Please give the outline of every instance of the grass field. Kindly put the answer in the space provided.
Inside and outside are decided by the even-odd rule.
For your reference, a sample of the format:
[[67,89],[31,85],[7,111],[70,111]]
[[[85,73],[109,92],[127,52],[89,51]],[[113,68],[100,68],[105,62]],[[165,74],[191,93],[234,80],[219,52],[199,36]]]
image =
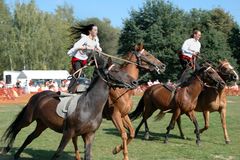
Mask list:
[[[188,138],[186,141],[179,138],[179,133],[177,127],[171,132],[171,136],[168,144],[163,144],[164,134],[170,119],[170,114],[164,117],[163,121],[155,122],[153,117],[149,119],[149,126],[153,137],[148,141],[142,140],[143,136],[142,137],[143,131],[129,146],[129,158],[132,160],[158,160],[162,159],[167,160],[188,160],[192,159],[209,160],[240,160],[240,97],[228,97],[228,107],[227,118],[228,130],[231,140],[231,144],[225,145],[219,114],[215,113],[210,114],[210,129],[201,135],[202,144],[198,147],[195,143],[194,126],[186,116],[182,116],[182,126],[185,134]],[[93,160],[110,160],[114,159],[118,160],[122,159],[122,153],[115,155],[111,154],[112,148],[121,143],[121,140],[119,134],[113,125],[111,121],[104,120],[100,128],[97,132],[93,148]],[[56,133],[48,128],[44,133],[25,149],[21,156],[23,160],[33,159],[40,160],[44,160],[49,159],[54,153],[59,144],[61,138],[61,134]],[[22,106],[12,105],[2,105],[0,108],[0,136],[1,136],[10,123],[22,108]],[[16,150],[23,142],[27,136],[36,127],[34,122],[30,127],[26,128],[20,132],[14,144],[14,147],[8,155],[2,156],[0,154],[0,160],[5,160],[12,159],[13,155]],[[74,156],[72,143],[69,143],[60,159],[63,160],[74,159]],[[197,114],[198,121],[201,127],[203,126],[203,119],[201,113]],[[83,151],[83,143],[81,138],[79,138],[79,146],[81,151]],[[135,128],[139,124],[139,120],[135,120],[134,124]],[[134,100],[136,105],[139,98],[135,96]]]

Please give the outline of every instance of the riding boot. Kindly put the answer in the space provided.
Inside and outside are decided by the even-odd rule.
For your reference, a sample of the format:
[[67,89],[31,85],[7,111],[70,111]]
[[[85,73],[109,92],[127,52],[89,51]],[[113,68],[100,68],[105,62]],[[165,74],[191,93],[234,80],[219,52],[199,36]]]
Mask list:
[[77,85],[77,79],[73,77],[72,77],[70,81],[70,83],[68,87],[68,92],[70,93],[74,93]]

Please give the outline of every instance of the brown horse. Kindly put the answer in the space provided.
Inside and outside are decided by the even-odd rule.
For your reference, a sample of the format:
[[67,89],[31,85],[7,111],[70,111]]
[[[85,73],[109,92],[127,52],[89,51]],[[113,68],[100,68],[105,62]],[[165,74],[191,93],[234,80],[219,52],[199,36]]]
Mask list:
[[[113,149],[113,154],[116,154],[123,150],[124,160],[128,160],[128,151],[127,146],[134,137],[135,134],[134,129],[128,115],[132,107],[132,96],[134,92],[133,90],[129,90],[117,88],[118,89],[111,89],[109,98],[109,102],[105,107],[104,112],[104,116],[112,120],[113,123],[120,133],[122,140],[122,145],[119,145]],[[128,60],[137,63],[137,66],[136,64],[126,63],[123,64],[121,69],[122,71],[127,73],[131,76],[136,80],[138,79],[139,75],[139,69],[142,68],[145,70],[151,71],[156,70],[157,72],[161,71],[162,73],[165,69],[165,65],[152,55],[145,50],[143,44],[137,44],[135,47],[135,51],[127,53]],[[129,138],[128,136],[125,128],[129,129],[130,134]]]
[[[198,99],[197,106],[196,105],[195,111],[199,112],[203,112],[203,113],[205,124],[204,128],[200,129],[200,134],[209,128],[209,116],[210,112],[214,112],[218,111],[220,115],[221,119],[222,126],[224,134],[225,143],[228,144],[230,141],[227,130],[226,121],[227,97],[226,99],[226,88],[222,88],[217,91],[215,89],[211,88],[206,88],[200,95]],[[225,61],[221,61],[219,66],[217,67],[217,71],[220,76],[226,82],[233,81],[237,81],[239,80],[239,76],[231,65],[227,60],[223,60]],[[180,123],[181,125],[181,119],[179,119],[179,129],[181,133],[179,133],[183,136],[184,135],[181,128]]]
[[167,111],[171,110],[173,112],[171,120],[167,130],[164,143],[167,143],[168,139],[168,135],[175,125],[176,120],[180,117],[181,114],[186,114],[194,124],[195,128],[196,138],[197,138],[196,143],[199,144],[200,142],[200,135],[199,128],[195,114],[194,109],[196,108],[197,102],[198,97],[201,92],[206,84],[217,88],[219,87],[223,88],[226,84],[224,82],[214,69],[209,65],[205,65],[198,71],[197,71],[190,81],[186,84],[184,84],[181,88],[177,90],[175,94],[170,91],[164,86],[160,84],[149,87],[145,92],[138,105],[135,111],[129,115],[132,121],[142,114],[143,118],[136,130],[136,134],[138,132],[142,124],[151,116],[153,112],[159,109],[162,111]]
[[[226,89],[224,88],[216,90],[217,89],[206,87],[201,93],[198,98],[197,107],[196,105],[195,111],[199,112],[203,112],[203,113],[205,124],[204,128],[200,129],[200,133],[201,133],[208,129],[209,125],[209,113],[211,112],[218,111],[220,114],[221,118],[222,126],[224,133],[225,142],[228,144],[230,141],[227,131],[226,122],[226,109],[227,105],[226,100]],[[240,78],[236,72],[229,62],[226,60],[222,60],[224,61],[220,61],[220,63],[216,70],[222,79],[226,82],[236,81]],[[150,132],[148,127],[147,120],[147,118],[144,123],[145,127],[145,139],[149,139],[150,134],[148,133]],[[183,133],[182,131],[181,124],[181,117],[177,120],[177,122],[181,137],[184,139],[186,138]],[[158,116],[164,116],[164,112],[160,112]],[[139,126],[137,130],[138,131],[139,130],[141,126]]]
[[29,135],[22,145],[19,150],[15,153],[14,158],[18,159],[25,147],[29,144],[42,133],[45,129],[50,128],[56,132],[63,133],[63,137],[57,150],[52,159],[57,159],[71,138],[75,149],[76,159],[80,160],[80,155],[78,150],[77,141],[77,137],[81,135],[84,141],[85,147],[85,155],[84,159],[89,160],[91,159],[91,152],[92,144],[96,131],[99,127],[101,123],[102,119],[102,112],[109,95],[109,90],[110,86],[117,87],[128,87],[133,88],[131,84],[134,80],[127,74],[120,70],[116,66],[112,65],[110,60],[108,64],[101,56],[96,56],[96,60],[95,63],[97,63],[95,70],[96,76],[87,91],[80,96],[76,105],[76,109],[72,114],[68,115],[66,119],[59,117],[56,112],[56,108],[60,101],[59,96],[56,92],[46,91],[38,93],[31,97],[31,98],[27,104],[8,128],[2,138],[7,142],[7,147],[3,148],[1,154],[6,153],[10,150],[15,139],[17,135],[21,129],[30,125],[34,121],[38,122],[37,123],[35,130]]

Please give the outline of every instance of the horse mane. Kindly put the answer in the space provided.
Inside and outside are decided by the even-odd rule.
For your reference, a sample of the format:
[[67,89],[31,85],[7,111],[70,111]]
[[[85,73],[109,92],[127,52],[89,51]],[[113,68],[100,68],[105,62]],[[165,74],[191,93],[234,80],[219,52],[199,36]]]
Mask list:
[[[130,59],[133,55],[133,54],[130,50],[128,53],[123,55],[122,58],[130,61]],[[125,62],[121,64],[120,67],[121,68],[127,67],[126,66],[130,63]]]
[[190,85],[192,81],[195,77],[197,75],[197,71],[193,71],[195,72],[191,73],[191,75],[187,80],[180,84],[180,87],[186,87]]
[[226,59],[222,60],[219,60],[220,65],[219,66],[219,67],[225,63],[229,63],[230,62]]

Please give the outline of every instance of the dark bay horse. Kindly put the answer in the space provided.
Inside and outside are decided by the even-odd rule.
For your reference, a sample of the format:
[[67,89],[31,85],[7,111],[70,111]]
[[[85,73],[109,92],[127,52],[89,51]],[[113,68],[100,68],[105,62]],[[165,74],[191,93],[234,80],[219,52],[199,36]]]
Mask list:
[[[224,134],[225,143],[228,144],[230,141],[227,130],[226,120],[227,100],[226,93],[226,89],[224,88],[220,88],[220,89],[216,91],[215,89],[211,88],[205,88],[199,96],[197,104],[195,111],[199,112],[203,112],[203,113],[205,124],[204,128],[200,129],[200,134],[209,128],[209,118],[210,112],[219,112],[221,119],[222,126]],[[224,61],[220,61],[220,63],[216,70],[220,76],[225,82],[229,82],[233,81],[235,82],[239,80],[239,76],[231,65],[227,60],[222,60]],[[184,135],[182,131],[181,126],[179,126],[180,133],[183,137]],[[181,119],[177,120],[180,121],[178,124],[180,125],[181,124]]]
[[198,97],[201,92],[206,84],[214,87],[217,86],[223,88],[225,85],[225,83],[217,73],[209,64],[201,66],[203,67],[200,70],[195,72],[194,76],[192,78],[188,83],[184,85],[173,94],[161,84],[157,85],[153,85],[146,90],[137,107],[135,111],[129,115],[132,120],[133,120],[142,115],[142,120],[136,130],[136,135],[140,128],[144,122],[146,126],[146,121],[158,108],[162,111],[167,111],[171,110],[172,116],[169,126],[168,125],[164,143],[167,143],[168,139],[168,135],[175,125],[176,120],[180,117],[181,114],[186,114],[194,124],[195,128],[196,138],[197,138],[196,143],[199,144],[200,142],[200,135],[199,128],[195,114],[194,109],[196,108]]
[[[209,125],[209,116],[210,112],[215,112],[215,111],[219,112],[221,119],[222,126],[224,134],[225,142],[228,144],[230,141],[227,131],[226,120],[226,108],[227,110],[226,90],[225,88],[221,88],[217,90],[213,88],[205,87],[205,88],[201,93],[198,98],[197,107],[196,105],[195,111],[199,112],[203,112],[203,113],[205,124],[204,128],[200,129],[200,133],[201,133],[208,129]],[[222,60],[224,61],[220,61],[220,63],[216,70],[220,76],[226,83],[228,82],[237,81],[239,80],[239,76],[231,65],[227,60]],[[178,127],[180,132],[180,136],[184,139],[186,138],[183,133],[181,126],[181,116],[177,121]],[[147,122],[147,118],[144,123],[145,127],[145,139],[149,139],[149,128]],[[164,112],[160,112],[159,115],[164,116]],[[154,106],[150,106],[148,107],[152,107]],[[140,129],[139,127],[138,130]]]
[[14,156],[15,159],[19,159],[20,155],[26,146],[29,144],[42,133],[45,129],[50,128],[55,131],[63,134],[62,139],[58,148],[52,159],[57,159],[60,155],[71,138],[75,149],[76,159],[80,160],[80,155],[78,150],[77,141],[77,137],[81,135],[84,141],[85,147],[85,155],[84,159],[90,160],[91,158],[92,145],[96,130],[98,129],[101,123],[102,119],[102,112],[109,95],[109,88],[113,86],[114,87],[124,87],[131,88],[134,86],[130,84],[135,80],[127,74],[122,71],[111,63],[111,61],[108,62],[98,55],[96,55],[95,63],[99,64],[95,68],[96,76],[87,91],[78,99],[77,106],[75,110],[72,114],[68,115],[66,119],[59,117],[56,112],[56,108],[60,101],[59,96],[56,92],[46,91],[38,93],[31,97],[31,98],[27,104],[22,110],[17,117],[4,133],[3,138],[7,143],[7,147],[2,149],[2,153],[6,153],[10,150],[17,135],[22,128],[29,126],[32,122],[36,121],[37,123],[35,130],[30,134],[19,149]]
[[[133,102],[132,101],[132,97],[134,93],[134,91],[125,89],[116,88],[115,90],[111,89],[109,96],[109,103],[106,103],[106,105],[104,109],[104,116],[112,120],[113,123],[120,133],[122,140],[122,144],[114,148],[113,153],[114,154],[116,154],[123,150],[124,160],[128,160],[128,150],[127,146],[131,141],[134,137],[135,134],[133,126],[127,114],[131,111]],[[160,72],[158,71],[163,72],[165,71],[165,65],[152,55],[145,50],[143,44],[140,43],[135,46],[135,50],[127,54],[126,59],[130,61],[134,62],[137,64],[128,63],[124,63],[121,68],[121,71],[128,73],[131,76],[136,80],[139,78],[139,70],[142,69],[146,72],[157,70],[155,71]],[[126,131],[126,127],[128,129],[130,133],[129,138]]]

